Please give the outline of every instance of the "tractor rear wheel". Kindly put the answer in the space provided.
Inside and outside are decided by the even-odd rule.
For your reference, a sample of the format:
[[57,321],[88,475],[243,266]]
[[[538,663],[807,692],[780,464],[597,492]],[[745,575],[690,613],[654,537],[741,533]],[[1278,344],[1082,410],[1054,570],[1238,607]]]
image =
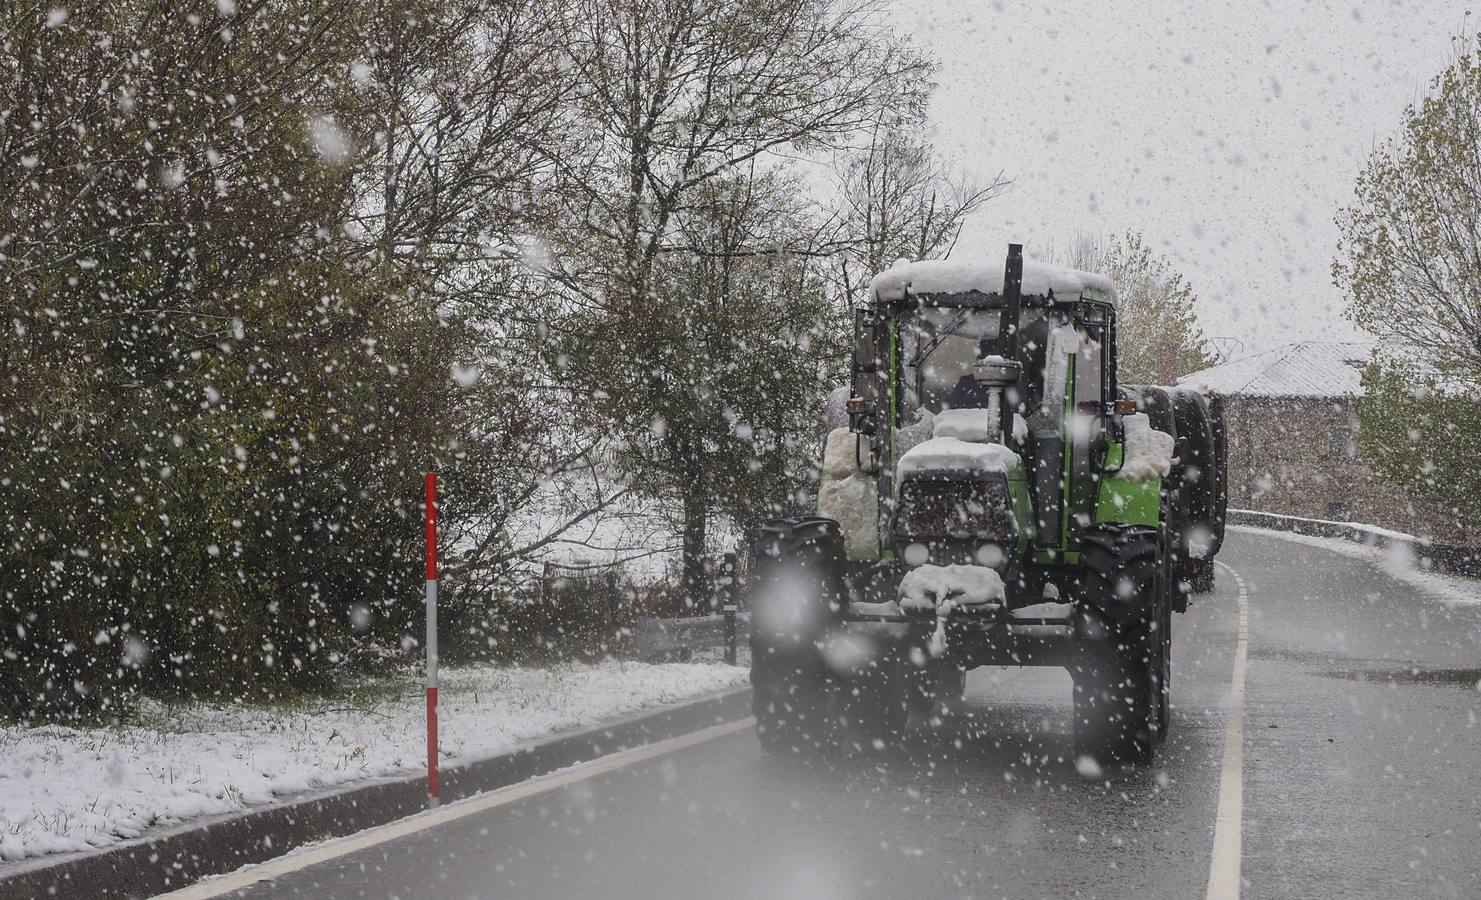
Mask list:
[[1076,753],[1104,762],[1144,762],[1150,760],[1167,730],[1167,691],[1170,672],[1170,592],[1165,573],[1164,547],[1156,528],[1139,526],[1096,526],[1082,534],[1082,572],[1078,581],[1073,679]]
[[813,753],[832,745],[838,684],[821,651],[834,629],[847,592],[842,575],[844,548],[838,524],[832,520],[815,518],[798,520],[777,520],[764,524],[757,548],[750,640],[753,705],[757,733],[763,749],[772,755]]

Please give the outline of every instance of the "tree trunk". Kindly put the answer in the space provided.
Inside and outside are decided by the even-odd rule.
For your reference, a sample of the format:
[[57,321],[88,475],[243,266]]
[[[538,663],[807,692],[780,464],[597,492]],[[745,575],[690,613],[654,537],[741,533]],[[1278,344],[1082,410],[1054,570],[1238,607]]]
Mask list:
[[703,613],[710,612],[711,601],[704,567],[707,527],[707,500],[699,451],[695,441],[685,441],[683,445],[684,483],[681,488],[683,492],[682,559],[682,575],[685,600],[689,607]]

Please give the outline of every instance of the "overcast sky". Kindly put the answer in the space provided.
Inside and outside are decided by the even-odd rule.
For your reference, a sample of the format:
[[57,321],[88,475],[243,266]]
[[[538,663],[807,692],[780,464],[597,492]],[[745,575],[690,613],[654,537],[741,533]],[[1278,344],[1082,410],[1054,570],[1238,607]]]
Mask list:
[[1024,241],[1030,255],[1052,243],[1066,244],[1077,230],[1105,233],[1139,230],[1189,278],[1201,298],[1200,315],[1208,336],[1238,339],[1247,353],[1301,338],[1345,339],[1355,334],[1341,315],[1343,300],[1329,277],[1337,237],[1332,215],[1351,195],[1354,179],[1371,147],[1395,131],[1402,111],[1445,63],[1453,35],[1470,23],[1463,0],[1311,0],[1060,0],[1026,3],[1003,0],[896,0],[900,24],[940,60],[932,138],[962,168],[987,177],[1004,169],[1014,188],[977,215],[957,253],[1003,253],[1010,238]]

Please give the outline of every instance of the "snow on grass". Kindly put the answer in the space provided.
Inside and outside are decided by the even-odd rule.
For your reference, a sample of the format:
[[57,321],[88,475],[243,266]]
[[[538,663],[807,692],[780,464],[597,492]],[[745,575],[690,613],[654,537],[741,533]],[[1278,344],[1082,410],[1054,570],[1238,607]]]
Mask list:
[[1387,575],[1419,590],[1448,606],[1481,606],[1481,580],[1439,573],[1424,567],[1424,560],[1416,558],[1409,546],[1397,541],[1382,547],[1335,538],[1321,537],[1241,525],[1226,525],[1228,531],[1267,536],[1324,549],[1366,562]]
[[[232,811],[309,791],[376,777],[415,773],[425,765],[425,709],[420,683],[409,677],[372,684],[369,698],[328,700],[282,708],[146,704],[137,725],[92,728],[0,726],[0,859],[9,860],[103,847],[141,834],[147,827]],[[594,665],[564,664],[541,669],[485,666],[443,669],[439,705],[441,757],[450,764],[493,756],[557,731],[592,724],[643,708],[745,683],[747,670],[738,667],[610,661]]]

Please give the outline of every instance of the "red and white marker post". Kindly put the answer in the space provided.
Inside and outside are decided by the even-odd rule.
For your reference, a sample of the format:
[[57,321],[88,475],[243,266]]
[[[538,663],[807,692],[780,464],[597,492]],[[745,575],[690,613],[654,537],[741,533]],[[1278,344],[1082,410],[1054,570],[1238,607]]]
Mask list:
[[438,733],[437,710],[438,675],[437,614],[437,541],[436,520],[437,474],[429,471],[426,475],[426,573],[425,592],[426,614],[426,678],[428,801],[429,808],[436,808],[440,802],[440,791],[438,775]]

